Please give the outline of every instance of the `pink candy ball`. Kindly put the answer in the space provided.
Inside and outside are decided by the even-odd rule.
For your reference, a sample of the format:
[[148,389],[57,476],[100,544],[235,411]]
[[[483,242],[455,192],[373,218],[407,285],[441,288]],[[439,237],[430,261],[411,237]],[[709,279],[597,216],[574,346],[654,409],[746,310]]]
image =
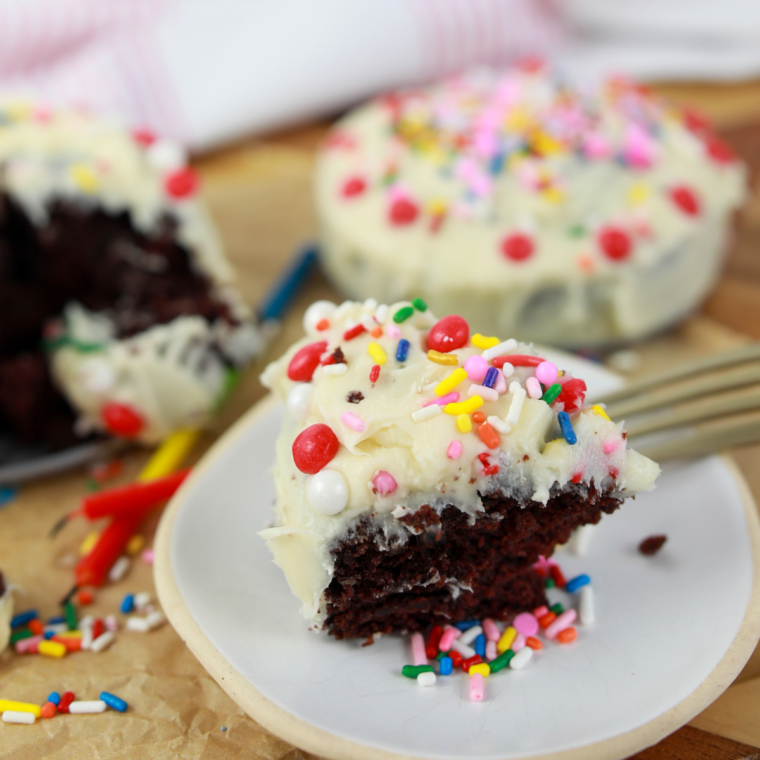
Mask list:
[[538,632],[539,625],[536,618],[533,614],[525,612],[516,616],[512,624],[518,633],[526,637],[533,636]]
[[464,368],[468,375],[469,379],[475,382],[479,382],[483,380],[489,368],[489,362],[480,355],[475,355],[470,357],[465,361]]
[[536,367],[535,376],[546,388],[556,382],[559,374],[556,366],[552,362],[544,361]]
[[379,471],[373,479],[373,485],[379,494],[385,496],[394,492],[397,488],[397,482],[391,474],[385,471]]

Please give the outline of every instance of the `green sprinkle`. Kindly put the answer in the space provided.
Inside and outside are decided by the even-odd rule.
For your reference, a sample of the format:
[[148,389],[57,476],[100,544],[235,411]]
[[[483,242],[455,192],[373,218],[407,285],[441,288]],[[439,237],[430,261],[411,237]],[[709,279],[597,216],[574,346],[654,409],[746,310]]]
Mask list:
[[584,236],[586,232],[585,228],[581,225],[573,225],[569,230],[569,234],[571,237],[578,238]]
[[416,298],[412,300],[412,304],[414,308],[421,312],[425,312],[427,310],[428,306],[425,301],[420,298]]
[[64,609],[64,613],[66,620],[67,625],[69,630],[77,630],[78,626],[78,621],[76,611],[73,603],[69,601],[65,604]]
[[555,383],[548,388],[540,399],[551,405],[555,401],[562,391],[562,387],[559,383]]
[[416,679],[421,673],[430,672],[434,672],[433,667],[429,665],[421,665],[417,666],[409,665],[404,665],[402,669],[402,675],[411,679]]
[[448,656],[448,652],[439,651],[437,655],[436,656],[436,660],[440,661],[442,658]]
[[548,578],[545,582],[545,588],[552,588],[555,586],[555,582],[552,578]]
[[10,637],[10,644],[14,644],[19,641],[25,639],[29,638],[33,636],[33,632],[28,629],[22,629],[12,633]]
[[565,610],[564,606],[560,603],[553,604],[550,608],[548,608],[558,616],[564,612]]
[[92,478],[88,478],[86,482],[86,490],[91,493],[100,491],[101,487],[99,483]]
[[414,313],[414,308],[411,306],[403,307],[396,312],[393,317],[393,321],[398,324],[402,323],[412,316]]
[[513,650],[508,649],[495,659],[488,663],[490,668],[491,673],[495,673],[506,667],[514,656],[515,654]]
[[226,372],[221,390],[214,402],[216,410],[219,410],[231,394],[237,385],[241,377],[240,371],[235,368],[229,368]]

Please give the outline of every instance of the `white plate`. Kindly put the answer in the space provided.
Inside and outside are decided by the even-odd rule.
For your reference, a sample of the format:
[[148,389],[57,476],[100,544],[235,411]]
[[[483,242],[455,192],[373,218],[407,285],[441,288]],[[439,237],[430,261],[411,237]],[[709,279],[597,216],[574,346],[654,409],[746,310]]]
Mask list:
[[[651,744],[689,720],[726,688],[752,652],[758,631],[758,521],[746,488],[728,460],[717,457],[666,467],[656,490],[629,502],[599,525],[587,556],[557,555],[568,577],[584,571],[592,577],[597,601],[597,625],[579,629],[578,641],[568,646],[549,643],[522,672],[504,671],[486,680],[486,700],[478,705],[468,699],[468,680],[461,671],[426,690],[400,675],[401,666],[410,660],[407,638],[390,635],[369,648],[309,632],[282,575],[257,532],[271,522],[274,490],[270,472],[283,407],[271,400],[249,414],[220,441],[178,493],[163,518],[157,539],[156,576],[160,598],[173,624],[214,678],[246,711],[268,729],[306,750],[328,757],[396,757],[510,759],[543,756],[569,758],[622,757]],[[595,394],[618,385],[616,375],[576,357],[563,357],[560,364],[585,379]],[[668,534],[668,543],[658,555],[648,558],[637,552],[637,543],[652,533]]]

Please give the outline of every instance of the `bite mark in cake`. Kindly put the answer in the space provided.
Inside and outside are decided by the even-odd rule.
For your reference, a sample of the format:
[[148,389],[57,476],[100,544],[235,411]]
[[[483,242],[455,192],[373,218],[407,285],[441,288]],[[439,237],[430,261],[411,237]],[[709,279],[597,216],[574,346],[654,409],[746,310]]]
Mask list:
[[[337,306],[321,302],[308,309],[304,322],[307,336],[266,369],[262,381],[285,399],[289,410],[277,443],[276,483],[276,526],[262,532],[313,628],[324,628],[338,637],[364,637],[396,629],[418,630],[430,623],[489,617],[503,620],[544,603],[543,582],[532,567],[541,556],[550,556],[556,544],[566,542],[573,530],[617,509],[624,498],[653,487],[658,465],[627,448],[625,431],[608,419],[603,409],[585,406],[585,384],[518,342],[470,334],[468,323],[457,315],[436,320],[422,301],[385,307],[372,301]],[[341,350],[343,373],[332,374],[335,350]]]

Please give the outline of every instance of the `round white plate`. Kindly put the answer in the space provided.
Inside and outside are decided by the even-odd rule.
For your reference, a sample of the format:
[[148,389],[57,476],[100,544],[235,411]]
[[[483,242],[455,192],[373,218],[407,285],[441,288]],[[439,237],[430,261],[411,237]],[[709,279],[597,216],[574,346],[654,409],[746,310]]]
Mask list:
[[[309,632],[283,577],[257,533],[271,522],[274,490],[270,471],[283,408],[271,399],[250,412],[211,451],[173,499],[162,520],[156,544],[156,578],[159,594],[170,620],[211,675],[253,717],[271,731],[302,748],[325,757],[387,758],[392,757],[510,759],[542,756],[568,758],[620,758],[652,744],[696,715],[729,685],[755,647],[759,624],[758,523],[752,500],[730,460],[715,457],[665,467],[655,491],[626,502],[618,513],[603,518],[585,558],[562,552],[557,557],[568,578],[583,571],[591,575],[597,599],[597,625],[579,628],[578,640],[568,647],[550,642],[522,672],[506,670],[486,680],[486,701],[474,704],[468,698],[469,679],[460,671],[425,689],[399,674],[410,658],[408,637],[388,636],[369,648]],[[595,395],[616,386],[620,381],[602,367],[564,355],[559,364],[584,378]],[[669,541],[657,556],[645,557],[637,551],[638,542],[654,533],[666,533]]]

